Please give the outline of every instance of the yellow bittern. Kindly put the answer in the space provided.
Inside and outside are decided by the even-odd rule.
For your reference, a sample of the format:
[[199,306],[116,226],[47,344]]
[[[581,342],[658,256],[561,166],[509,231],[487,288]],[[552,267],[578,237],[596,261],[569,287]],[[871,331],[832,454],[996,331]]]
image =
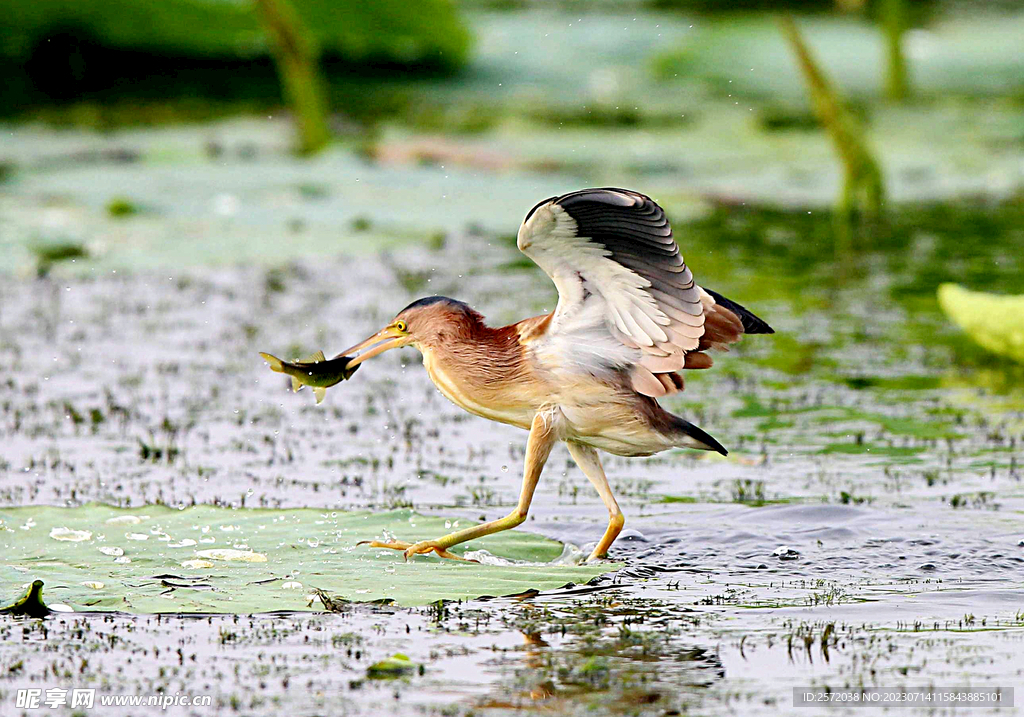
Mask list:
[[445,558],[462,559],[448,550],[454,545],[520,525],[526,518],[542,469],[556,441],[564,441],[573,459],[595,488],[610,513],[608,528],[588,559],[604,557],[625,523],[598,456],[599,449],[619,456],[646,456],[678,446],[727,453],[720,443],[702,429],[663,409],[655,399],[683,390],[682,369],[709,369],[713,359],[705,352],[738,341],[742,335],[774,333],[768,324],[740,305],[697,285],[683,260],[663,210],[651,198],[627,189],[585,189],[542,201],[529,212],[518,232],[517,247],[550,276],[560,294],[555,311],[499,328],[487,326],[480,314],[463,302],[438,296],[421,299],[407,306],[385,328],[339,355],[352,357],[348,369],[393,348],[410,345],[420,350],[428,375],[443,395],[472,414],[529,430],[520,501],[509,516],[415,544],[399,541],[365,541],[374,547],[404,550],[405,556],[434,552]]

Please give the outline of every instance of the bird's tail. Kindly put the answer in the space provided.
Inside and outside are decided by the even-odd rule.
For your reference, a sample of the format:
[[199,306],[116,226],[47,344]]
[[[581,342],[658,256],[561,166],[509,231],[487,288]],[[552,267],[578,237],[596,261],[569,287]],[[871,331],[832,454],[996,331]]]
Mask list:
[[715,438],[699,427],[674,414],[668,413],[670,417],[674,436],[679,436],[678,446],[715,451],[726,456],[729,452]]
[[762,319],[745,307],[731,300],[712,290],[705,289],[715,300],[716,305],[727,309],[736,315],[742,324],[746,334],[772,334],[776,332]]

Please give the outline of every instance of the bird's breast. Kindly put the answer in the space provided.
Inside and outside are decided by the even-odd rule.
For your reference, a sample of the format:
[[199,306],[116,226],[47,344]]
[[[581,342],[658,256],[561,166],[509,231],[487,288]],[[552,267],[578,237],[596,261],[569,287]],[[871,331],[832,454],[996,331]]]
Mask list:
[[429,351],[423,351],[424,365],[430,378],[441,393],[456,405],[475,415],[528,429],[540,403],[534,395],[537,391],[532,389],[532,381],[503,376],[502,372],[488,371],[482,365],[449,365]]

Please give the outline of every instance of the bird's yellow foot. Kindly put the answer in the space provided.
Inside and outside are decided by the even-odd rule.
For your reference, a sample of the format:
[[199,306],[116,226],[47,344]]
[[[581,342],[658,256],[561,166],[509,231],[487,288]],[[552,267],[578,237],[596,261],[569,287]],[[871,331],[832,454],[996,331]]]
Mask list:
[[429,540],[425,541],[421,541],[406,548],[404,552],[404,556],[407,561],[412,556],[419,554],[427,554],[434,551],[438,556],[448,559],[471,562],[479,562],[474,560],[470,560],[450,552],[446,549],[436,540]]
[[365,545],[376,548],[387,548],[399,550],[404,550],[410,547],[412,544],[407,542],[395,540],[385,542],[385,541],[374,540],[370,541],[359,541],[356,546]]
[[386,548],[404,551],[404,557],[406,561],[412,556],[419,554],[427,554],[434,551],[439,556],[447,559],[470,562],[478,562],[454,554],[442,547],[438,541],[434,540],[421,541],[414,544],[396,540],[386,542],[374,540],[375,541],[361,541],[356,545],[367,545],[377,548]]

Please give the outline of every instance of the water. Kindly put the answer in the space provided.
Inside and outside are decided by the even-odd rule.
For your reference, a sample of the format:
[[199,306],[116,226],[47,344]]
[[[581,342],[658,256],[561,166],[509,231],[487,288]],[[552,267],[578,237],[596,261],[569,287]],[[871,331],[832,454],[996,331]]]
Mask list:
[[[628,522],[611,555],[628,567],[591,587],[521,602],[497,600],[421,612],[355,606],[338,615],[192,619],[76,616],[28,628],[26,641],[4,641],[3,664],[23,661],[25,677],[42,669],[40,645],[72,643],[87,625],[88,666],[82,671],[74,652],[54,658],[90,685],[119,670],[137,647],[125,691],[212,689],[222,704],[262,713],[281,703],[297,714],[312,714],[342,693],[355,711],[372,713],[397,700],[405,707],[506,710],[530,705],[567,712],[612,710],[772,713],[791,704],[792,688],[857,685],[1012,684],[1022,652],[1021,443],[1024,439],[1024,404],[1018,372],[975,351],[938,315],[926,278],[982,265],[993,288],[1009,289],[1017,271],[1018,209],[977,210],[964,206],[947,210],[965,226],[928,226],[929,210],[914,215],[906,244],[877,231],[870,245],[845,256],[821,245],[764,244],[789,231],[825,235],[827,224],[785,215],[726,213],[678,229],[698,280],[754,308],[777,328],[777,337],[750,337],[666,404],[713,433],[730,449],[729,457],[681,451],[641,460],[606,457],[605,466]],[[10,281],[2,289],[3,358],[10,371],[1,389],[5,504],[107,502],[116,504],[218,502],[248,507],[314,505],[332,510],[407,506],[457,519],[500,518],[516,500],[525,433],[466,416],[436,393],[412,350],[382,355],[318,406],[264,368],[256,350],[298,353],[350,344],[380,326],[413,297],[436,292],[462,297],[500,323],[551,307],[554,296],[544,275],[518,266],[514,245],[494,235],[458,233],[441,246],[257,267],[124,273],[73,270],[59,278]],[[587,549],[605,528],[605,510],[561,448],[552,455],[525,529]],[[366,666],[396,651],[425,664],[425,673],[388,686],[363,678]],[[967,228],[987,216],[984,246]],[[430,283],[408,275],[430,266]],[[235,664],[227,684],[213,678]]]
[[[98,135],[12,128],[2,147],[18,171],[0,195],[3,218],[0,299],[0,504],[105,502],[388,509],[409,506],[457,522],[503,517],[518,497],[525,433],[463,414],[436,392],[412,349],[381,355],[319,405],[267,370],[256,351],[292,356],[342,349],[378,329],[413,298],[439,293],[466,300],[499,324],[552,309],[556,298],[549,281],[518,254],[510,238],[526,210],[540,198],[589,184],[629,184],[664,201],[697,281],[749,306],[775,326],[776,336],[748,338],[707,372],[690,372],[686,392],[664,404],[710,432],[731,451],[728,457],[679,450],[648,459],[603,459],[627,524],[611,555],[627,567],[597,582],[540,595],[409,610],[353,604],[336,613],[190,617],[71,615],[40,622],[0,621],[0,700],[18,687],[95,686],[107,691],[213,693],[218,709],[250,714],[395,713],[778,714],[793,710],[793,688],[1021,686],[1024,554],[1024,369],[996,361],[966,340],[938,311],[934,291],[941,280],[1001,293],[1020,293],[1022,229],[1019,111],[1011,104],[984,105],[986,122],[958,105],[876,108],[871,121],[895,199],[942,201],[889,207],[888,221],[838,241],[826,211],[838,174],[823,136],[761,132],[753,89],[736,99],[622,74],[689,39],[689,19],[641,14],[645,30],[618,30],[619,17],[596,19],[566,41],[520,58],[514,38],[542,26],[535,18],[500,14],[485,20],[486,53],[451,96],[471,107],[479,96],[528,109],[500,120],[492,133],[438,141],[401,125],[381,128],[381,160],[371,163],[342,147],[306,164],[286,156],[287,128],[277,119]],[[595,544],[606,527],[606,510],[561,447],[547,465],[525,529],[565,542],[568,561]],[[587,102],[612,85],[620,91],[602,102],[658,96],[641,114],[693,111],[695,118],[635,128],[564,123],[566,107],[530,104],[571,83]],[[396,682],[367,679],[368,666],[401,651],[425,669]],[[77,247],[37,279],[38,243]],[[114,219],[103,208],[120,195],[143,207],[134,218]],[[211,137],[228,149],[216,162],[202,154]],[[638,53],[637,32],[665,33]],[[838,708],[800,707],[801,714],[835,714]],[[753,209],[758,198],[791,211]],[[969,191],[977,200],[945,201]]]

